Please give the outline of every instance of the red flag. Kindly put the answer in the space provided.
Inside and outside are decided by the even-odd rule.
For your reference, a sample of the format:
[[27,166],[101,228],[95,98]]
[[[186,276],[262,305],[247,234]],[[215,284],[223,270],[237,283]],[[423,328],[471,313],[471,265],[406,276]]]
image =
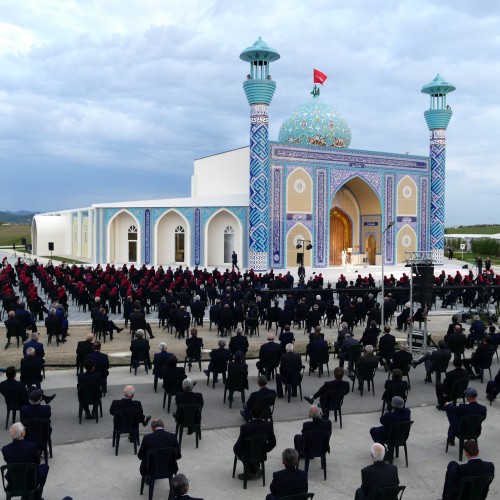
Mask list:
[[313,72],[314,79],[314,83],[318,83],[322,85],[326,80],[327,79],[327,75],[316,69],[314,69]]

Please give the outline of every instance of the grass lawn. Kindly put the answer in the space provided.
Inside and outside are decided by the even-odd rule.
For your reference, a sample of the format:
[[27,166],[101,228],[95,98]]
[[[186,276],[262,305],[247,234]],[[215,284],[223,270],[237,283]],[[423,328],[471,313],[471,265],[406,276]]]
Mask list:
[[478,225],[476,226],[466,226],[454,228],[453,227],[449,228],[445,228],[445,234],[481,234],[488,235],[500,233],[500,225]]
[[[470,264],[475,264],[475,259],[477,254],[470,252],[466,252],[464,251],[463,255],[463,259],[462,258],[462,252],[459,250],[454,250],[454,258],[462,260],[466,262]],[[491,257],[492,267],[500,266],[500,257],[489,256]],[[483,262],[483,270],[484,268],[484,262],[488,255],[481,255]],[[448,255],[449,254],[445,253],[444,261],[448,260]],[[470,268],[473,267],[469,265]]]
[[11,248],[14,242],[17,246],[21,246],[21,239],[25,237],[27,244],[31,244],[31,225],[0,225],[0,246],[7,246]]
[[63,261],[67,263],[68,264],[87,264],[87,262],[86,261],[76,260],[71,258],[58,256],[56,255],[52,255],[52,258],[50,255],[40,256],[47,259],[51,259],[54,261],[63,262]]

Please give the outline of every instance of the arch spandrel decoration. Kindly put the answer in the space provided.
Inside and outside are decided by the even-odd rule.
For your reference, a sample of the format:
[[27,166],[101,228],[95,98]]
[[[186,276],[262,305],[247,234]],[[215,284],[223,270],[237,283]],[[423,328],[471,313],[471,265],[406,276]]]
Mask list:
[[418,196],[418,189],[416,184],[410,176],[405,176],[399,181],[397,189],[397,211],[398,215],[415,216],[417,215]]
[[308,214],[312,213],[313,199],[313,185],[311,177],[305,169],[299,167],[293,170],[288,176],[286,184],[287,192],[287,200],[286,209],[287,213]]
[[405,262],[408,257],[407,252],[415,252],[417,248],[417,237],[415,232],[413,228],[406,223],[398,232],[396,239],[397,253],[397,263]]

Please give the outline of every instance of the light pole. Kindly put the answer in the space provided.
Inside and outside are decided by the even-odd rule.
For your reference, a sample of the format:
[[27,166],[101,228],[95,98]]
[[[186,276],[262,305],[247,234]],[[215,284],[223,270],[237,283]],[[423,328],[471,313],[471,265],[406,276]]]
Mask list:
[[381,279],[381,292],[382,296],[381,301],[382,299],[381,306],[381,324],[382,330],[385,325],[384,310],[385,283],[384,276],[384,269],[385,247],[385,235],[388,230],[395,224],[395,221],[391,221],[383,231],[381,239],[381,270],[382,274]]

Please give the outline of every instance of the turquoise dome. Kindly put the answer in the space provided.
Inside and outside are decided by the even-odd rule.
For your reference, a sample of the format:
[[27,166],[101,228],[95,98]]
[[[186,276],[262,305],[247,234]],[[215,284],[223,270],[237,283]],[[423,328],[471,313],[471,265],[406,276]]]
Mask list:
[[290,117],[283,122],[279,132],[279,142],[307,145],[326,146],[340,148],[348,148],[351,141],[351,130],[348,124],[340,114],[332,107],[328,104],[324,103],[318,96],[314,96],[308,101],[297,108]]

